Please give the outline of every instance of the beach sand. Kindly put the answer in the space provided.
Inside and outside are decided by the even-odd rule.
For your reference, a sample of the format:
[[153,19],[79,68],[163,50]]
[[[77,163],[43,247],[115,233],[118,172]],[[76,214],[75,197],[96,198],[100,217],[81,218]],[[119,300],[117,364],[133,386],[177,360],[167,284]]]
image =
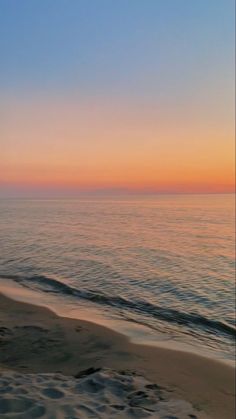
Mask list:
[[91,322],[60,317],[48,309],[13,300],[0,294],[0,417],[19,418],[119,418],[140,417],[193,419],[197,418],[234,419],[234,369],[229,365],[193,354],[174,350],[133,344],[126,337],[107,328]]

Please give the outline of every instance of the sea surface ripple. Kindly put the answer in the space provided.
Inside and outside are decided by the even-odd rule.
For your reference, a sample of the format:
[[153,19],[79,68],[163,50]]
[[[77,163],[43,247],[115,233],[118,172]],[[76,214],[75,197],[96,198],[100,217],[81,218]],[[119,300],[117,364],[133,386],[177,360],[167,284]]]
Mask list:
[[161,195],[144,197],[60,199],[17,199],[5,199],[0,202],[0,234],[1,244],[0,267],[0,277],[5,280],[9,280],[38,292],[40,297],[59,298],[77,308],[82,304],[93,307],[111,317],[115,316],[130,323],[143,324],[156,333],[165,333],[177,340],[199,344],[226,358],[233,357],[235,332],[235,322],[234,309],[235,302],[234,223],[234,197],[230,195]]

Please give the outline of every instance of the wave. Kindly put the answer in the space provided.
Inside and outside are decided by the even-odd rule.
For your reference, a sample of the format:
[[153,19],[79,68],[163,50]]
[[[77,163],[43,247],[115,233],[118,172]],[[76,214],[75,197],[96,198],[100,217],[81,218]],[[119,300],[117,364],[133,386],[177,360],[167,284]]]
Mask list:
[[207,330],[209,332],[214,333],[218,332],[226,334],[230,337],[236,337],[236,331],[235,327],[226,322],[210,319],[196,313],[192,313],[182,312],[175,309],[161,307],[153,304],[145,300],[136,299],[132,301],[120,296],[110,296],[100,291],[99,293],[96,291],[87,289],[85,290],[81,290],[60,281],[59,280],[42,275],[34,275],[29,277],[16,275],[0,275],[0,277],[4,279],[11,279],[29,288],[32,288],[32,284],[42,286],[41,290],[45,292],[56,293],[72,296],[88,300],[100,304],[118,308],[121,309],[129,309],[137,313],[153,317],[159,320],[184,326],[196,327]]

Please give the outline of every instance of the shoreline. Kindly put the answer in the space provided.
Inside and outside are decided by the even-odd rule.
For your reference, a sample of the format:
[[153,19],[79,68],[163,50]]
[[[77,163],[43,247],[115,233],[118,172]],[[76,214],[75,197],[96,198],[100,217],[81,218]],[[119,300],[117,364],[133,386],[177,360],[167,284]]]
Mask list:
[[188,353],[205,358],[228,365],[234,368],[235,364],[235,354],[229,357],[217,356],[217,354],[204,347],[199,345],[197,346],[188,342],[180,341],[168,338],[168,333],[164,332],[159,332],[158,339],[153,333],[152,329],[141,323],[131,322],[120,319],[113,319],[107,318],[100,313],[98,309],[90,308],[92,307],[87,308],[84,304],[77,309],[74,308],[70,309],[63,301],[60,306],[60,302],[44,301],[40,300],[38,294],[35,290],[27,289],[12,281],[12,283],[1,278],[1,282],[0,293],[4,295],[12,300],[25,303],[29,303],[38,307],[46,308],[51,311],[59,317],[67,318],[73,320],[83,321],[88,321],[89,316],[93,315],[92,323],[96,325],[104,327],[125,337],[133,344],[138,345],[150,346],[156,348],[170,349],[170,350]]
[[224,363],[187,352],[132,343],[126,336],[94,323],[84,320],[76,320],[58,316],[47,308],[16,301],[0,293],[0,327],[1,335],[0,368],[13,370],[23,373],[58,373],[68,376],[73,376],[88,368],[106,368],[116,371],[133,371],[148,380],[170,391],[173,397],[186,400],[198,409],[213,418],[218,419],[232,419],[234,415],[234,368]]

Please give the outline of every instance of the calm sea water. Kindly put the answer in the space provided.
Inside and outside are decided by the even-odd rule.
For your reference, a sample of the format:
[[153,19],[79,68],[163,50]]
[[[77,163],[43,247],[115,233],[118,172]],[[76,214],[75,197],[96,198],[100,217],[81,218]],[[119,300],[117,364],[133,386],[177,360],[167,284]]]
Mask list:
[[108,319],[124,320],[130,330],[141,324],[157,340],[162,338],[193,345],[228,359],[233,356],[235,330],[234,319],[235,290],[234,279],[234,197],[230,195],[201,195],[190,196],[170,195],[164,196],[130,198],[46,200],[2,200],[0,204],[0,230],[1,240],[0,275],[3,281],[13,281],[22,287],[34,290],[38,293],[39,302],[45,301],[79,310],[85,308],[91,310],[90,320],[96,320],[93,313],[99,313]]

